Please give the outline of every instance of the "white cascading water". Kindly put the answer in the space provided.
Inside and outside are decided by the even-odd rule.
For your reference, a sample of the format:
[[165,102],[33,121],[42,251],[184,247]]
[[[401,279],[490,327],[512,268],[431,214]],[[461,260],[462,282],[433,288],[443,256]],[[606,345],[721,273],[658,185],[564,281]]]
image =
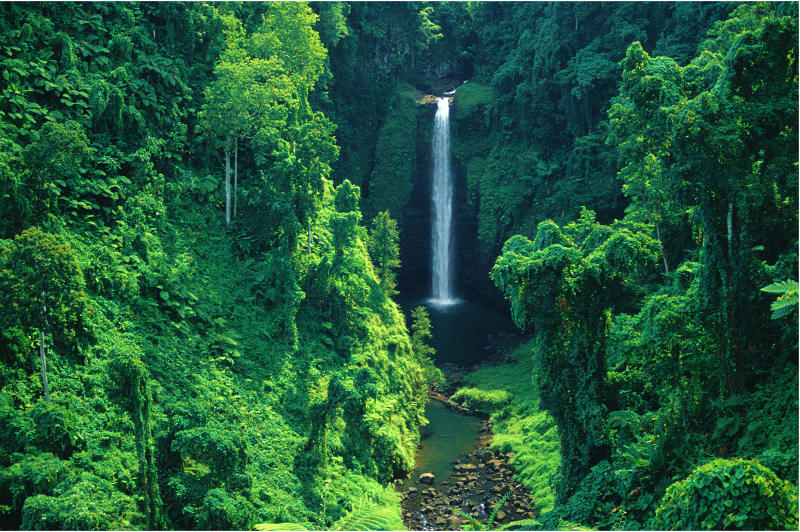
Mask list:
[[432,280],[433,302],[440,304],[448,304],[454,302],[452,291],[451,270],[451,241],[453,190],[450,163],[449,114],[449,102],[448,97],[438,98],[437,111],[435,117],[432,145],[433,153],[433,189],[432,193],[433,209],[432,242]]

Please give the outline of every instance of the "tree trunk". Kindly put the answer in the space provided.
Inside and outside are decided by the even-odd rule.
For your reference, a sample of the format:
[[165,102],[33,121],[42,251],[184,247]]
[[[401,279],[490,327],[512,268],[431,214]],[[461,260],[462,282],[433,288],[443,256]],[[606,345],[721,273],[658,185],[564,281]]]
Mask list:
[[728,252],[729,258],[732,262],[733,258],[732,240],[733,234],[733,222],[734,204],[731,200],[728,205],[727,222],[727,230]]
[[44,343],[44,333],[42,329],[40,329],[40,357],[42,377],[44,396],[46,402],[50,403],[49,387],[47,378],[46,367],[46,361]]
[[231,173],[230,157],[231,147],[231,137],[229,134],[226,139],[225,152],[225,185],[226,207],[226,225],[230,226],[231,214],[231,185],[230,181]]
[[[312,226],[312,222],[310,213],[307,224],[307,254],[311,254],[311,248]],[[307,184],[306,186],[307,202],[311,203],[310,202],[310,192],[309,187]]]
[[45,294],[42,290],[41,297],[41,316],[40,339],[40,358],[42,377],[44,395],[46,402],[50,403],[49,387],[47,378],[45,350],[44,343],[44,331],[47,325],[45,299]]
[[669,269],[666,256],[664,250],[662,243],[662,239],[661,239],[659,227],[657,223],[654,223],[655,226],[658,242],[665,268],[665,273],[669,275]]
[[233,217],[236,218],[237,213],[238,195],[237,197],[238,179],[238,134],[234,141],[234,183],[233,196],[234,196],[233,203]]

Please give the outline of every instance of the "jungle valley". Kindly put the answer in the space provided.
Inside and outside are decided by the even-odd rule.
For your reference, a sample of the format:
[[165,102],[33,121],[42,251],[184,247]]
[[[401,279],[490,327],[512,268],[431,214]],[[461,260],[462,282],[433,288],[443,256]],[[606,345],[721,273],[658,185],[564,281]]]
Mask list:
[[794,2],[3,2],[0,16],[0,529],[42,530],[401,530],[643,530],[798,530],[798,9]]

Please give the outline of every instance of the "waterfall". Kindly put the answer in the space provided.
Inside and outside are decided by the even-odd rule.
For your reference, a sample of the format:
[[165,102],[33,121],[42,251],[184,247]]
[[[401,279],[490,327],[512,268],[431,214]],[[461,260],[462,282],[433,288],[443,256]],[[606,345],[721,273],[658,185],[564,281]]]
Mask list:
[[433,157],[433,188],[432,192],[433,212],[432,237],[432,282],[433,302],[440,304],[448,304],[454,302],[452,291],[451,258],[452,245],[451,238],[453,191],[450,163],[449,112],[449,98],[438,98],[437,110],[435,118],[432,143]]

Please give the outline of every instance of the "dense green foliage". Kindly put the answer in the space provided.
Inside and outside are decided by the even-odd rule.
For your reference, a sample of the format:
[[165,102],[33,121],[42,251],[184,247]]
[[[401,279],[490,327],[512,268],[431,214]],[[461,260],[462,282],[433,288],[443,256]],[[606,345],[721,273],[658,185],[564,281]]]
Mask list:
[[553,416],[558,424],[563,458],[560,494],[567,497],[576,490],[592,465],[608,457],[609,449],[603,421],[607,416],[604,384],[607,367],[606,339],[611,309],[625,308],[636,295],[637,283],[646,282],[655,258],[654,242],[640,227],[618,222],[608,227],[595,222],[593,213],[585,210],[580,220],[561,229],[551,221],[541,222],[534,243],[518,235],[507,242],[492,272],[493,281],[512,299],[512,315],[520,328],[531,324],[536,332],[536,371],[541,383],[541,403]]
[[301,522],[310,527],[329,527],[357,506],[397,518],[397,498],[379,485],[412,468],[431,366],[429,352],[415,351],[402,314],[392,300],[392,269],[398,267],[396,225],[388,217],[377,220],[369,237],[361,221],[358,188],[347,182],[335,189],[327,178],[338,154],[332,123],[309,103],[326,79],[327,53],[314,27],[318,17],[303,3],[281,4],[5,4],[0,11],[3,82],[0,106],[3,152],[0,168],[0,297],[3,308],[0,350],[0,521],[6,529],[246,528],[265,522]]
[[731,8],[731,4],[690,2],[680,3],[621,2],[610,4],[583,2],[563,4],[554,1],[504,4],[482,3],[475,11],[474,78],[457,88],[453,128],[455,156],[465,171],[469,195],[478,212],[478,242],[488,268],[507,237],[516,233],[532,237],[539,222],[549,218],[560,224],[577,218],[583,205],[595,210],[603,223],[621,216],[625,203],[616,180],[616,153],[607,142],[609,101],[616,93],[622,69],[619,63],[631,41],[640,41],[649,48],[684,62],[692,57],[706,29]]
[[718,459],[696,469],[685,479],[674,484],[668,488],[652,522],[655,528],[671,530],[682,529],[693,530],[708,529],[742,529],[747,530],[798,529],[798,506],[796,489],[788,482],[779,480],[773,472],[754,461]]
[[[617,149],[621,187],[630,202],[623,220],[602,226],[585,210],[577,221],[560,227],[553,221],[540,222],[533,241],[518,235],[506,241],[491,278],[511,301],[513,318],[522,327],[530,327],[535,339],[534,372],[541,388],[542,404],[558,424],[562,455],[557,507],[543,523],[554,527],[560,518],[600,527],[711,528],[796,528],[797,432],[797,326],[792,279],[797,277],[797,10],[786,4],[748,4],[734,9],[730,19],[716,23],[696,56],[681,67],[682,55],[651,57],[639,41],[630,45],[621,63],[621,84],[609,112],[609,145]],[[704,463],[715,457],[758,459],[758,474],[773,480],[751,481],[768,487],[750,503],[733,483],[724,483],[712,504],[691,493],[699,473],[666,490],[693,470],[721,472],[743,461]],[[726,499],[742,501],[729,512],[721,506]],[[763,503],[775,509],[762,516]]]
[[374,155],[375,160],[369,183],[370,194],[366,213],[372,217],[380,211],[387,210],[396,219],[401,218],[401,209],[409,201],[411,190],[410,178],[415,166],[417,126],[416,108],[411,87],[401,87],[391,104],[384,124],[379,132]]

